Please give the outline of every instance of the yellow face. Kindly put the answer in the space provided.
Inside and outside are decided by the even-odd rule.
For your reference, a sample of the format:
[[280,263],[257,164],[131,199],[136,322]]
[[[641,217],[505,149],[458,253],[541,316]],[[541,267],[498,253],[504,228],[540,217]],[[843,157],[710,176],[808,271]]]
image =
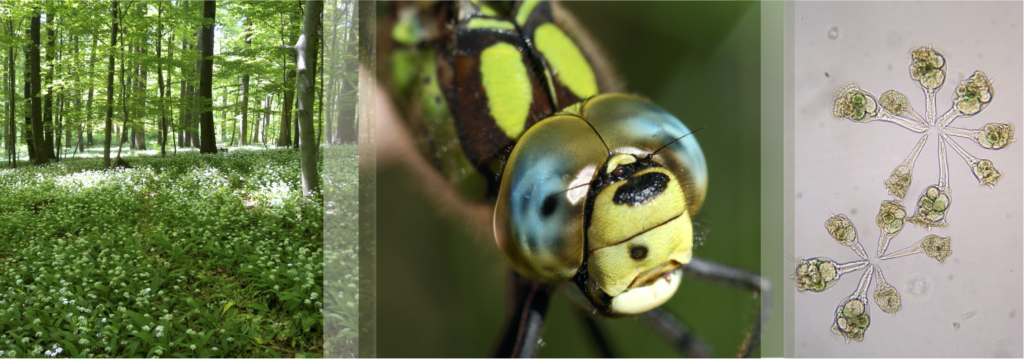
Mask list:
[[591,278],[609,297],[616,298],[628,291],[637,290],[634,296],[643,293],[642,298],[620,303],[613,300],[612,309],[621,314],[636,314],[656,307],[671,297],[679,283],[670,276],[681,265],[689,263],[692,256],[693,230],[682,187],[673,173],[650,159],[638,158],[631,154],[617,154],[609,160],[601,177],[595,182],[591,191],[595,192],[587,234],[588,261],[587,269]]

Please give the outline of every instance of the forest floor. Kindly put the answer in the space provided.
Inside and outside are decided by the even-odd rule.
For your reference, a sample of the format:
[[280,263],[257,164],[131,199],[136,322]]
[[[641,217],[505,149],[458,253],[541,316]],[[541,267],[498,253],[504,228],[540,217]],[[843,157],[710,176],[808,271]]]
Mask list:
[[[177,154],[130,156],[129,150],[121,153],[132,167],[105,171],[94,150],[41,167],[22,165],[15,169],[0,170],[0,357],[58,356],[159,357],[318,357],[324,355],[324,307],[345,323],[355,322],[358,297],[355,287],[358,198],[357,147],[350,145],[325,149],[328,155],[346,165],[320,169],[330,174],[324,181],[325,192],[308,199],[301,196],[299,152],[291,149],[233,149],[225,154],[205,155],[180,149]],[[324,243],[324,200],[327,196],[331,215],[343,214],[338,222],[330,225],[346,242]],[[325,264],[351,274],[331,283],[327,297],[323,289]],[[352,333],[327,338],[345,343],[355,342]],[[332,356],[352,356],[341,351]]]

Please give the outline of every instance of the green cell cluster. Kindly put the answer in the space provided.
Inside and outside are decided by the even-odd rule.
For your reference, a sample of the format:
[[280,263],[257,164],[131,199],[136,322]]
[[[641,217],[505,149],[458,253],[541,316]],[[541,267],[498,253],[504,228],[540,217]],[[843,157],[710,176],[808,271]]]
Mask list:
[[903,166],[897,166],[892,172],[889,178],[883,183],[888,190],[890,195],[901,199],[904,198],[912,181],[912,173],[911,169]]
[[840,305],[837,309],[834,323],[832,327],[832,331],[848,340],[863,341],[865,333],[871,322],[869,314],[867,312],[867,300],[854,298]]
[[976,71],[973,75],[959,84],[956,90],[955,107],[964,115],[973,115],[979,112],[983,106],[988,104],[992,98],[992,89],[991,82],[982,71]]
[[887,111],[893,114],[903,116],[910,116],[911,108],[908,98],[903,94],[895,90],[889,90],[884,92],[883,92],[880,98],[880,105]]
[[857,233],[852,223],[847,216],[843,214],[839,214],[831,217],[826,221],[825,225],[828,232],[837,242],[845,246],[853,245],[853,243],[857,241]]
[[944,56],[930,46],[925,46],[911,50],[912,61],[910,69],[912,79],[918,81],[921,86],[928,90],[935,90],[942,86],[945,78],[946,69]]
[[922,250],[925,252],[928,257],[938,260],[940,263],[944,263],[947,258],[951,256],[952,252],[951,247],[951,238],[944,238],[934,234],[930,234],[923,239],[921,243]]
[[975,176],[979,181],[982,184],[990,187],[995,185],[999,178],[1001,178],[1001,174],[990,160],[982,159],[973,164],[972,171]]
[[983,148],[996,150],[1001,149],[1007,146],[1013,140],[1014,130],[1012,124],[993,123],[985,124],[983,140],[978,142]]
[[836,262],[827,258],[815,258],[807,260],[800,260],[797,265],[796,273],[794,276],[799,291],[803,291],[822,292],[835,284],[839,277]]
[[877,109],[876,102],[871,96],[854,85],[850,85],[841,90],[834,99],[833,106],[833,116],[839,118],[846,118],[855,121],[865,121],[875,116]]
[[950,205],[950,198],[946,191],[934,185],[926,188],[918,200],[918,206],[914,216],[908,219],[908,221],[923,227],[946,227],[945,217]]
[[883,312],[894,315],[898,312],[902,310],[902,306],[900,293],[891,285],[887,283],[881,282],[876,285],[876,288],[873,294],[876,302]]
[[878,214],[876,217],[876,223],[883,233],[892,235],[894,236],[900,232],[904,225],[904,220],[906,216],[906,209],[899,201],[883,201]]

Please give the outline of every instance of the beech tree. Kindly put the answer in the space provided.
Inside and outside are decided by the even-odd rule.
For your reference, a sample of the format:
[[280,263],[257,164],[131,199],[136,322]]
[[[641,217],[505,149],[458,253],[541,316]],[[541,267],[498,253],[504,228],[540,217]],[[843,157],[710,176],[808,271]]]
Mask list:
[[318,147],[313,128],[315,111],[314,106],[315,87],[317,71],[317,59],[320,42],[319,32],[320,19],[323,8],[323,1],[307,0],[304,11],[302,33],[293,48],[297,55],[297,73],[298,117],[299,127],[303,194],[308,196],[319,189],[319,181],[317,169]]
[[204,21],[200,38],[201,57],[200,64],[200,95],[202,109],[201,116],[201,153],[216,153],[217,149],[212,105],[213,101],[212,89],[213,81],[213,64],[214,34],[216,5],[216,1],[204,1],[203,15]]
[[108,60],[107,90],[106,113],[106,117],[104,131],[104,157],[103,161],[104,167],[110,168],[111,163],[110,156],[112,129],[114,87],[113,83],[114,79],[115,64],[115,60],[113,48],[116,48],[119,20],[118,1],[113,1],[111,7],[111,38],[109,45],[111,49]]
[[31,16],[30,39],[31,37],[29,67],[31,82],[31,91],[27,97],[32,98],[32,122],[33,140],[36,145],[34,151],[36,165],[43,165],[47,163],[49,159],[46,152],[44,143],[43,134],[42,102],[39,97],[41,88],[40,59],[40,14],[36,13]]

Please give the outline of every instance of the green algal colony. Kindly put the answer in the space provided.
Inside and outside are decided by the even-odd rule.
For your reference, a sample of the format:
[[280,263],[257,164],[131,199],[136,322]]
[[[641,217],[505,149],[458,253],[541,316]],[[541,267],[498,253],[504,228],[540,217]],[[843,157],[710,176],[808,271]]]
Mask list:
[[[994,93],[991,79],[979,70],[957,85],[951,108],[941,116],[936,113],[936,95],[946,78],[946,64],[944,55],[929,45],[911,50],[910,76],[925,93],[927,107],[924,116],[913,109],[905,95],[895,90],[884,91],[878,99],[854,83],[842,87],[834,98],[832,112],[834,117],[860,123],[875,121],[889,122],[923,135],[906,159],[892,170],[891,175],[883,183],[892,199],[882,201],[875,223],[879,229],[879,240],[874,260],[870,260],[859,240],[856,228],[845,214],[834,215],[825,222],[825,229],[836,242],[853,250],[860,260],[844,263],[822,257],[798,260],[794,277],[798,291],[821,292],[833,286],[842,275],[864,269],[856,291],[839,302],[831,330],[847,340],[862,341],[871,321],[867,293],[873,277],[876,283],[873,295],[875,303],[883,312],[894,315],[903,309],[900,294],[883,276],[881,263],[886,260],[921,253],[942,263],[952,255],[951,238],[930,234],[907,248],[887,253],[889,242],[896,237],[907,223],[930,229],[947,227],[946,216],[953,204],[948,179],[946,147],[951,147],[965,161],[980,184],[993,188],[1001,175],[990,160],[974,157],[950,137],[954,136],[971,139],[984,149],[995,150],[1004,148],[1013,142],[1013,126],[1008,123],[987,123],[979,129],[967,129],[950,126],[955,119],[977,115],[991,102]],[[939,178],[937,183],[927,186],[916,201],[916,209],[910,212],[902,203],[912,182],[914,164],[930,136],[938,139]]]

